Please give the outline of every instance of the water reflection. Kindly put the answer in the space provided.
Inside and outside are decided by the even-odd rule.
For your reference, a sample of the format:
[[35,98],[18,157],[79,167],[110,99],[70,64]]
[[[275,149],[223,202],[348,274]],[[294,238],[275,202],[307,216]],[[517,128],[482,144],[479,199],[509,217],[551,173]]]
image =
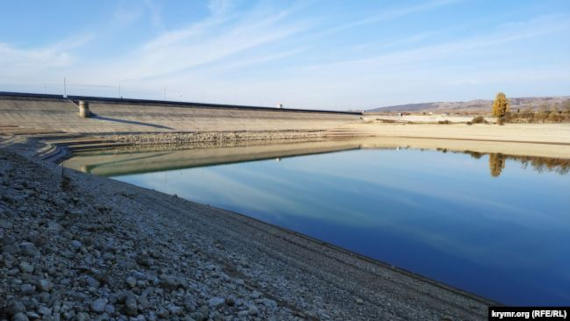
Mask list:
[[[515,160],[523,165],[523,168],[528,168],[529,165],[536,171],[540,173],[547,172],[554,172],[563,175],[567,174],[570,170],[570,160],[565,159],[538,157],[524,156],[506,155],[499,153],[489,153],[489,165],[491,176],[495,177],[499,177],[505,166],[507,159]],[[472,157],[479,158],[483,155],[479,153],[470,153]]]
[[[84,172],[104,176],[111,176],[179,169],[256,160],[273,159],[277,162],[289,157],[359,149],[393,150],[397,151],[415,148],[407,146],[373,147],[350,141],[333,143],[329,142],[252,146],[228,148],[209,148],[167,151],[161,148],[157,151],[139,151],[131,148],[126,152],[119,149],[115,151],[109,150],[74,157],[64,162],[64,166]],[[530,168],[540,173],[547,172],[553,172],[563,175],[570,172],[570,159],[513,155],[501,153],[490,153],[465,150],[451,150],[447,148],[435,148],[436,151],[443,153],[462,153],[470,155],[473,159],[480,159],[488,154],[489,160],[489,169],[491,177],[499,177],[502,173],[506,166],[507,160],[512,160],[522,164],[525,169]],[[417,148],[422,151],[428,151],[432,149]]]
[[499,177],[502,171],[505,167],[505,161],[506,157],[503,155],[499,153],[493,153],[489,155],[489,165],[491,176],[495,177]]

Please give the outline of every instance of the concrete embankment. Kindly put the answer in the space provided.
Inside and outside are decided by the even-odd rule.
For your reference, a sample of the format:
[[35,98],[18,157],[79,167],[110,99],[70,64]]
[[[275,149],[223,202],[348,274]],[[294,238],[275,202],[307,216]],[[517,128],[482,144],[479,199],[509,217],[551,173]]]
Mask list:
[[136,133],[175,132],[274,131],[315,131],[331,129],[350,122],[359,121],[360,114],[294,110],[286,110],[274,108],[246,107],[237,107],[218,105],[183,104],[120,100],[95,100],[89,102],[89,109],[92,114],[90,118],[83,118],[78,115],[79,108],[70,99],[33,97],[18,97],[0,94],[0,134],[69,133]]

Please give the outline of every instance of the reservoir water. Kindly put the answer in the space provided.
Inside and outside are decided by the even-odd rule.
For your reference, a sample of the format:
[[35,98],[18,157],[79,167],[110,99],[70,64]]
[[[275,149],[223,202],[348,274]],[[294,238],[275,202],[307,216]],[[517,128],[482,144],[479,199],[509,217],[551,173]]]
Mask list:
[[499,154],[454,153],[431,150],[401,149],[358,149],[345,151],[184,168],[167,169],[113,176],[114,179],[172,194],[194,201],[231,210],[320,239],[356,252],[505,304],[524,305],[570,305],[570,188],[569,161],[506,156]]

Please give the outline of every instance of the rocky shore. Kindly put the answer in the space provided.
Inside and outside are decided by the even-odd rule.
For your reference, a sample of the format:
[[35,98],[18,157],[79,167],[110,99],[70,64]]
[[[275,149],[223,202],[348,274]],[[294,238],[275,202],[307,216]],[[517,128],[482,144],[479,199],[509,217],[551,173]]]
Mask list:
[[30,145],[3,147],[0,153],[0,320],[345,320],[468,320],[485,319],[489,301],[323,243],[237,214],[104,178],[84,174],[31,158]]

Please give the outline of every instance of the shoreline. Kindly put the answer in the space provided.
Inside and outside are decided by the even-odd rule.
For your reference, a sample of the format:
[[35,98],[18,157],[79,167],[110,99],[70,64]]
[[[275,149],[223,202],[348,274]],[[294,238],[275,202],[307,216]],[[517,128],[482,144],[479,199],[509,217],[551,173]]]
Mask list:
[[[531,161],[536,165],[543,164],[554,170],[559,167],[563,171],[570,163],[570,158],[558,158],[549,156],[560,154],[560,146],[553,145],[520,143],[502,143],[494,141],[478,141],[448,140],[421,138],[382,138],[367,137],[330,140],[298,141],[272,141],[270,145],[260,141],[207,145],[136,145],[102,149],[98,148],[74,150],[72,156],[60,162],[63,166],[87,173],[103,176],[111,176],[177,169],[261,160],[286,158],[307,155],[364,149],[378,149],[393,150],[406,149],[427,150],[467,154],[478,158],[484,155],[495,155],[502,158],[510,158]],[[533,150],[532,154],[527,153],[529,149]]]
[[[113,221],[117,228],[126,228],[126,232],[136,239],[139,233],[154,229],[153,236],[157,240],[146,244],[152,249],[165,240],[163,234],[182,243],[195,251],[206,252],[211,261],[195,271],[203,271],[208,264],[224,262],[222,272],[229,277],[237,273],[246,284],[256,284],[250,294],[242,296],[246,300],[255,291],[275,303],[268,303],[270,310],[258,297],[241,306],[221,304],[212,309],[208,302],[218,297],[214,293],[194,296],[197,307],[188,313],[204,312],[208,306],[208,316],[240,314],[246,319],[255,319],[256,315],[266,317],[273,315],[278,319],[336,320],[341,319],[365,320],[386,318],[395,319],[421,318],[438,320],[442,318],[485,319],[487,305],[496,303],[417,275],[296,233],[261,222],[242,215],[104,178],[84,174],[66,169],[63,174],[77,190],[72,192],[79,201],[75,203],[79,208],[87,198],[118,216]],[[3,161],[22,154],[32,158],[18,161],[19,166],[40,168],[57,177],[58,166],[32,159],[38,145],[24,144],[15,149],[9,147],[2,150]],[[129,291],[122,272],[115,281],[121,291]],[[176,267],[193,262],[182,260],[154,260],[163,264],[168,261]],[[78,305],[78,313],[93,313],[85,302]],[[114,304],[116,310],[126,311],[125,303],[118,299]],[[175,296],[164,295],[176,306],[184,306]],[[139,222],[129,228],[124,227],[122,222],[134,221]],[[226,289],[224,303],[235,289]],[[224,282],[213,282],[212,288],[223,287]],[[304,293],[311,300],[299,299],[297,293]],[[184,239],[188,234],[196,236],[191,240]],[[17,292],[9,292],[7,297],[17,296]],[[202,228],[196,230],[196,222],[200,222]],[[146,267],[135,262],[137,269]],[[197,240],[201,240],[203,245],[195,244]],[[33,222],[36,218],[23,218]],[[40,184],[48,183],[38,178]],[[191,285],[192,278],[185,277]],[[212,280],[226,279],[222,276]],[[108,296],[107,303],[114,299]],[[138,300],[136,291],[132,295]],[[129,259],[127,250],[124,258]]]

